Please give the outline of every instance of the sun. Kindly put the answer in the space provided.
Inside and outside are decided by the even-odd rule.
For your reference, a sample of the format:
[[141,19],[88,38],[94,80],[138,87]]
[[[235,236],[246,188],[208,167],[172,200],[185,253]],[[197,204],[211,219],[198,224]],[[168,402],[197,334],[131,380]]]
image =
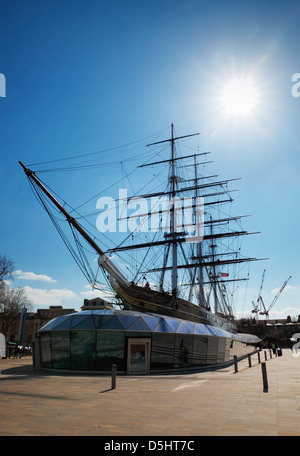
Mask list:
[[245,78],[232,78],[226,85],[225,83],[221,91],[221,104],[225,115],[230,116],[248,116],[253,114],[258,103],[259,97],[258,90],[255,83],[251,77],[247,77]]

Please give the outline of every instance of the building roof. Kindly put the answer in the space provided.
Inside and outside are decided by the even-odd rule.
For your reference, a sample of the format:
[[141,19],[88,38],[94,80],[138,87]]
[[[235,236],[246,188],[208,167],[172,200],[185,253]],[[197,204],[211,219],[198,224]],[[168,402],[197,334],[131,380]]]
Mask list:
[[209,325],[201,324],[157,314],[123,310],[109,309],[101,310],[88,310],[58,317],[53,319],[40,329],[39,332],[49,331],[82,329],[89,330],[103,330],[147,332],[174,333],[190,334],[212,336],[227,337],[250,343],[256,343],[261,340],[256,336],[245,334],[233,334],[220,328]]

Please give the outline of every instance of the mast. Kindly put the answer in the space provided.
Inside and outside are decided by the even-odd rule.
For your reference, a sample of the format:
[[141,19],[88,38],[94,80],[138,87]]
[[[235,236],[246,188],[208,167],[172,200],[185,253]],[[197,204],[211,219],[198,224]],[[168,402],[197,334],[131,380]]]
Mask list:
[[215,251],[216,247],[217,247],[213,240],[213,226],[211,223],[211,232],[212,242],[210,246],[211,250],[212,264],[212,277],[211,275],[214,298],[214,312],[217,313],[218,311],[218,306],[217,287],[217,281],[216,270]]
[[[171,146],[171,158],[168,160],[164,160],[153,163],[149,163],[141,166],[147,166],[170,162],[170,174],[169,178],[170,188],[170,194],[172,198],[170,210],[170,241],[162,241],[162,245],[170,242],[172,245],[172,294],[175,298],[178,292],[177,273],[177,228],[176,205],[175,197],[177,192],[176,187],[177,178],[175,172],[175,161],[185,158],[183,157],[175,157],[175,141],[186,138],[198,135],[198,133],[186,135],[178,137],[174,137],[174,125],[172,122],[171,127],[171,138],[169,139],[149,144],[146,146],[152,146],[164,143],[170,142]],[[164,268],[162,268],[162,273],[160,287],[162,290],[162,284],[169,251],[168,247],[166,250],[164,262]],[[166,194],[166,192],[153,194],[148,196],[157,196]],[[145,198],[147,195],[143,195]]]
[[[201,266],[202,256],[202,249],[201,242],[197,242],[196,247],[197,253],[196,253],[199,260],[198,273],[199,271],[199,285],[198,300],[198,304],[204,306],[205,306],[205,300],[203,284],[203,266]],[[194,167],[195,189],[195,196],[197,202],[198,194],[198,189],[197,164],[196,155],[194,155]],[[195,268],[195,272],[196,274],[196,270]]]
[[[172,195],[171,218],[171,238],[175,240],[176,232],[176,223],[177,223],[175,210],[175,182],[176,176],[175,178],[174,147],[174,126],[172,122],[171,129],[171,174],[170,179],[172,190]],[[175,297],[177,294],[177,242],[173,242],[172,249],[172,293]]]

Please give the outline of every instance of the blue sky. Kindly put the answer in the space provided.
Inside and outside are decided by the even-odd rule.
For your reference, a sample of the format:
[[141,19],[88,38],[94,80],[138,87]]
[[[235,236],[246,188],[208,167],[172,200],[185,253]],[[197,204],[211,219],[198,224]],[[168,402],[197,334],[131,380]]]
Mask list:
[[[0,71],[6,78],[6,97],[0,98],[0,112],[1,252],[14,259],[16,270],[14,286],[24,286],[36,308],[58,305],[79,310],[84,297],[96,296],[86,287],[87,283],[31,192],[18,160],[27,164],[36,163],[96,152],[141,140],[166,129],[173,121],[179,133],[201,132],[200,148],[212,151],[216,174],[226,178],[239,177],[238,191],[235,195],[235,213],[253,215],[246,220],[244,229],[262,232],[246,241],[249,256],[268,257],[269,261],[252,263],[246,301],[236,310],[248,314],[264,268],[266,272],[263,296],[266,303],[270,303],[285,279],[292,275],[289,285],[278,300],[270,316],[276,318],[300,315],[299,235],[300,99],[292,96],[292,74],[300,73],[299,40],[300,5],[298,1],[259,1],[151,0],[70,1],[0,0]],[[78,204],[99,193],[121,170],[116,166],[105,171],[97,170],[89,177],[75,173],[52,173],[42,177],[67,200]],[[224,87],[237,78],[251,78],[257,92],[257,104],[248,115],[224,115],[221,98]],[[120,161],[138,153],[139,142],[133,148],[115,149],[100,156],[107,161]],[[95,208],[97,200],[93,200],[90,207]]]

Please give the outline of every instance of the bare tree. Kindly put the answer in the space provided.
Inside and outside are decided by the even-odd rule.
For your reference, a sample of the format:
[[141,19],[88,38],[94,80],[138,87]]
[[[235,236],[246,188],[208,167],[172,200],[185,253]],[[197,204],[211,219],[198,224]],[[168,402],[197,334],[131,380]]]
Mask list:
[[17,334],[19,325],[19,317],[23,308],[26,308],[27,310],[31,310],[32,304],[26,296],[25,292],[22,288],[18,288],[10,289],[7,287],[5,294],[5,296],[0,305],[0,324],[1,332],[7,337],[11,335]]
[[12,276],[14,268],[14,264],[10,258],[5,255],[0,254],[0,307],[4,297],[5,297],[7,285],[5,281],[10,279],[14,276]]
[[14,268],[14,264],[12,260],[8,257],[5,255],[0,254],[0,281],[11,278]]
[[32,310],[32,304],[26,295],[24,289],[20,288],[10,288],[8,285],[7,280],[13,278],[14,263],[5,255],[0,255],[0,332],[4,334],[6,337],[10,334],[16,334],[19,321],[18,317],[24,307],[28,310]]

